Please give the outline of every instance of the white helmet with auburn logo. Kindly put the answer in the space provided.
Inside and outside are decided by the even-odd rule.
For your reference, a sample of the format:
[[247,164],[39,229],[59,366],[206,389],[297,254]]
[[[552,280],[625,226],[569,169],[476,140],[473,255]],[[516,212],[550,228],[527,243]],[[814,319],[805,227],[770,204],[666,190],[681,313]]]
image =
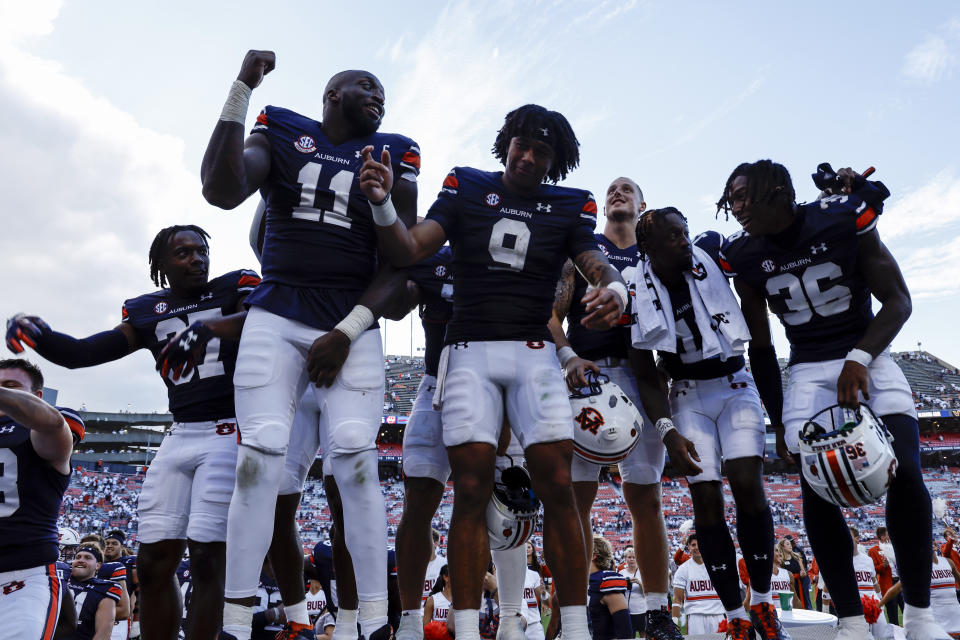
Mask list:
[[812,489],[825,500],[843,507],[857,507],[876,502],[886,493],[897,469],[897,459],[891,445],[893,437],[868,405],[861,403],[858,409],[854,409],[833,405],[817,413],[804,424],[799,437],[801,468],[805,479]]
[[486,512],[486,519],[490,550],[505,550],[517,548],[525,544],[533,532],[537,515],[539,511],[540,503],[533,491],[529,474],[522,466],[511,466],[500,472],[500,480],[496,482]]
[[639,442],[643,420],[637,408],[616,383],[611,382],[606,375],[587,372],[588,385],[570,396],[574,419],[574,453],[588,462],[605,465],[621,462]]

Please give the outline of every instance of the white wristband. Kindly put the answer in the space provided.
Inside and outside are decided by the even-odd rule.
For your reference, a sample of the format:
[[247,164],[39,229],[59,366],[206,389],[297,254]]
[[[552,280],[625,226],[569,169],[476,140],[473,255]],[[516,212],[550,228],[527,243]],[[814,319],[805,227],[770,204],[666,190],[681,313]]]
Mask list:
[[391,195],[388,193],[386,200],[380,203],[370,203],[374,221],[376,225],[385,227],[390,226],[397,220],[397,214],[393,204]]
[[565,368],[568,362],[573,358],[578,357],[575,351],[569,346],[565,346],[560,348],[557,352],[557,356],[561,366]]
[[855,362],[865,367],[869,367],[873,360],[873,357],[867,351],[855,348],[849,352],[845,358],[845,360]]
[[365,331],[372,325],[375,319],[373,314],[367,307],[360,305],[356,305],[346,317],[333,328],[342,332],[353,342]]
[[662,441],[668,433],[673,430],[677,430],[671,418],[665,417],[658,419],[655,426],[661,439]]
[[219,119],[222,121],[236,122],[244,126],[250,98],[253,90],[243,82],[239,80],[235,80],[231,86],[228,96]]
[[606,286],[607,289],[612,291],[616,293],[620,298],[623,304],[623,308],[626,309],[627,307],[628,295],[626,287],[622,282],[618,281],[614,281]]

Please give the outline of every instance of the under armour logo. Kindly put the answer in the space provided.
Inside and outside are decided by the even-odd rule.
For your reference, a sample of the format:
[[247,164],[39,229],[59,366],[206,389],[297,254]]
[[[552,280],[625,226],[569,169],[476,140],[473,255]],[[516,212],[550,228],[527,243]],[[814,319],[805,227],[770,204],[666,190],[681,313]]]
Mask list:
[[183,336],[179,342],[180,347],[185,350],[189,350],[193,344],[198,341],[199,337],[194,331],[187,331]]
[[726,564],[723,564],[719,565],[711,565],[711,570],[716,571],[722,571],[727,569],[727,565]]
[[355,158],[359,159],[361,156],[361,152],[360,150],[356,150],[355,153]]
[[552,205],[548,203],[546,204],[538,202],[536,206],[537,211],[540,212],[551,213]]
[[755,560],[767,560],[769,555],[765,554],[761,555],[755,554],[753,554],[754,561]]
[[200,297],[200,301],[211,299],[213,298],[213,292],[209,292],[204,294],[203,293]]
[[455,342],[453,345],[454,349],[459,350],[468,348],[468,342]]
[[826,252],[828,248],[825,242],[817,246],[810,246],[810,250],[813,255],[815,255],[819,253]]
[[12,425],[8,425],[1,427],[0,428],[0,434],[5,434],[12,433],[14,432],[16,427],[15,426],[11,424]]
[[548,137],[549,133],[547,128],[543,128],[539,129],[541,130],[543,137]]

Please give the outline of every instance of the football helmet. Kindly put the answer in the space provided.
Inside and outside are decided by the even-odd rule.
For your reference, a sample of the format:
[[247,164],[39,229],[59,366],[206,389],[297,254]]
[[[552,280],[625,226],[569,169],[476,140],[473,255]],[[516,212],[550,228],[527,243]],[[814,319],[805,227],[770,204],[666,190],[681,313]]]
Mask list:
[[66,527],[58,527],[58,544],[60,547],[60,552],[61,560],[65,562],[71,562],[80,544],[80,535],[76,530]]
[[610,381],[608,376],[588,371],[586,375],[589,384],[570,395],[574,418],[574,453],[587,462],[604,465],[618,463],[626,457],[639,441],[643,420],[637,408],[617,384]]
[[817,413],[804,424],[799,435],[799,444],[802,472],[809,486],[825,500],[843,507],[857,507],[876,502],[884,495],[896,473],[897,459],[891,445],[893,437],[868,405],[861,403],[857,409],[833,405]]
[[495,483],[493,492],[486,511],[486,519],[490,550],[504,550],[513,549],[525,544],[533,532],[537,515],[539,511],[540,503],[533,491],[529,474],[522,466],[511,466],[501,472],[499,481]]

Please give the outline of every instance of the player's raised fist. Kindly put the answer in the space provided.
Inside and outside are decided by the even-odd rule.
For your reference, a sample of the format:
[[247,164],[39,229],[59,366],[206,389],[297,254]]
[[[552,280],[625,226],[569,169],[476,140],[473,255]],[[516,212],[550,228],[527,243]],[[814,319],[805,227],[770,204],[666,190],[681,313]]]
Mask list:
[[270,51],[250,50],[247,53],[241,66],[237,79],[243,82],[252,89],[257,87],[261,82],[264,76],[270,72],[275,68],[276,56],[274,52]]
[[374,146],[368,145],[361,152],[363,163],[360,169],[359,180],[361,189],[369,201],[373,203],[382,202],[391,191],[393,184],[393,172],[390,160],[391,156],[388,149],[384,148],[380,155],[380,161],[375,160],[373,156]]
[[9,350],[16,354],[24,353],[24,344],[32,348],[36,348],[36,341],[45,331],[50,331],[49,327],[41,318],[20,313],[13,316],[7,320],[6,343]]

